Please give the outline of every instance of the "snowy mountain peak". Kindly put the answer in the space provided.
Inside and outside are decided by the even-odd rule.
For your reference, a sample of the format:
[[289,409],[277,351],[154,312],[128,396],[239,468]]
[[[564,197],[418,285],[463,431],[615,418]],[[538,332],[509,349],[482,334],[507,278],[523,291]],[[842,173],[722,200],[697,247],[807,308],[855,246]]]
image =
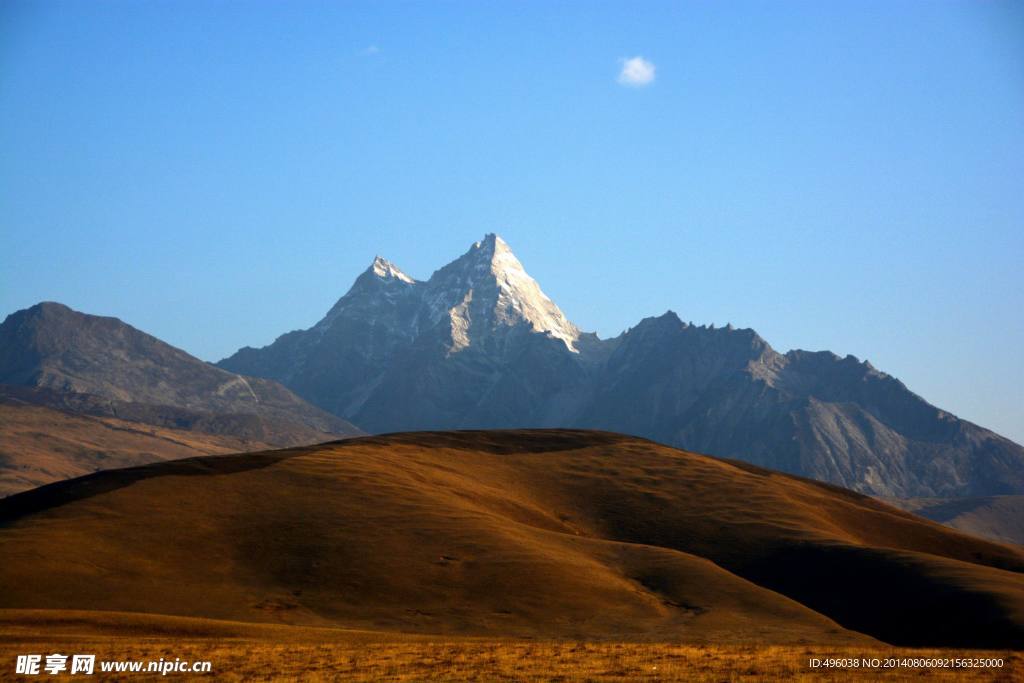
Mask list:
[[358,315],[371,315],[393,305],[397,301],[405,298],[420,284],[389,261],[376,255],[373,262],[356,280],[346,294],[341,297],[321,320],[313,328],[322,332],[334,325],[336,321],[350,314],[361,311]]
[[387,320],[387,325],[397,337],[414,338],[425,330],[441,327],[450,331],[449,350],[455,352],[492,338],[496,332],[525,325],[531,330],[562,341],[569,350],[575,353],[580,332],[542,291],[501,237],[492,233],[472,245],[462,256],[435,272],[428,281],[417,281],[379,255],[315,327],[322,334],[341,321],[369,321],[372,325]]
[[489,233],[480,241],[474,243],[467,255],[472,257],[478,263],[486,264],[491,273],[498,274],[508,270],[525,271],[521,263],[514,254],[508,244],[498,235],[494,233]]
[[428,301],[436,319],[447,316],[451,319],[455,350],[469,346],[473,328],[483,324],[491,328],[526,323],[536,332],[545,333],[564,342],[569,350],[576,352],[575,344],[580,332],[542,291],[536,281],[529,276],[506,242],[498,235],[491,233],[476,243],[460,258],[436,272],[430,279]]
[[499,251],[510,251],[508,244],[496,233],[487,233],[484,238],[473,245],[473,249],[479,249],[492,256]]
[[391,262],[379,256],[375,256],[374,260],[368,271],[372,271],[377,276],[386,280],[396,279],[411,284],[415,283],[415,280],[406,274]]

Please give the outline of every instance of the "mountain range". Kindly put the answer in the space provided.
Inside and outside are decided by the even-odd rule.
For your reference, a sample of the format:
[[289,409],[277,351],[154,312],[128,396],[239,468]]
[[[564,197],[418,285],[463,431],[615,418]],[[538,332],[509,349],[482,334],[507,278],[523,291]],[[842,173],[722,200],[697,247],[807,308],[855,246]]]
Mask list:
[[741,459],[765,467],[819,479],[872,495],[907,498],[1024,494],[1024,447],[929,404],[893,377],[852,356],[797,350],[779,354],[753,330],[692,325],[671,312],[645,319],[615,338],[601,339],[576,327],[530,277],[504,240],[491,233],[425,281],[416,280],[380,256],[312,328],[286,333],[264,349],[246,347],[217,364],[226,371],[278,381],[310,402],[371,432],[480,428],[565,427],[594,428],[638,435],[690,450]]
[[[574,426],[645,436],[672,445],[829,482],[878,497],[929,501],[920,506],[923,514],[948,515],[943,499],[1024,495],[1024,447],[927,403],[894,378],[853,357],[826,352],[777,352],[753,330],[685,323],[673,312],[646,318],[614,339],[583,332],[547,297],[501,238],[491,233],[425,281],[418,281],[379,256],[314,327],[285,334],[264,349],[244,348],[213,366],[111,317],[89,316],[55,303],[43,303],[12,314],[0,325],[0,400],[10,406],[28,404],[101,420],[122,420],[192,434],[169,439],[198,446],[191,454],[223,452],[226,443],[249,451],[270,446],[298,446],[366,432]],[[117,452],[95,444],[107,443],[111,423],[75,422],[74,465],[34,470],[17,449],[1,454],[12,481],[41,484],[78,471],[96,452],[105,458]],[[1013,526],[992,532],[989,512],[1008,509],[1004,498],[986,507],[985,527],[993,537],[1018,538],[1020,531]],[[152,461],[183,454],[162,435],[145,451]],[[95,454],[96,468],[136,463],[136,459],[107,461]]]
[[57,303],[45,302],[12,314],[0,326],[0,407],[5,417],[0,427],[0,494],[102,469],[200,454],[255,450],[320,442],[363,433],[345,420],[313,406],[276,381],[239,375],[219,369],[116,319],[84,314]]

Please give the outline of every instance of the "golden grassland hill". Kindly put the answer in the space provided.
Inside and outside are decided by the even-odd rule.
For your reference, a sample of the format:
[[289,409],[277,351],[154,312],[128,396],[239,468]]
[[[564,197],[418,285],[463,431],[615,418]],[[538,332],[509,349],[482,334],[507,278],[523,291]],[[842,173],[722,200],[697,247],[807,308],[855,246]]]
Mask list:
[[278,451],[187,459],[103,472],[0,500],[0,608],[135,612],[272,624],[495,638],[543,638],[729,645],[743,644],[1013,648],[1024,642],[1024,550],[978,539],[843,489],[610,433],[566,429],[395,434]]

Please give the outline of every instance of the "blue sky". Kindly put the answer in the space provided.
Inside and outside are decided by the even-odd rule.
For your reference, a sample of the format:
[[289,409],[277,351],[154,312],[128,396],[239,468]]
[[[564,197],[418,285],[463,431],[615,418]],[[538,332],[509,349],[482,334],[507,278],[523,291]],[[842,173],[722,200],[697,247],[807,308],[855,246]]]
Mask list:
[[[210,361],[316,322],[378,253],[422,279],[491,230],[501,234],[550,296],[580,327],[609,336],[671,307],[685,320],[755,328],[778,349],[827,349],[868,359],[940,407],[1024,442],[1024,4],[999,2],[462,3],[252,2],[7,2],[0,4],[0,316],[47,299],[91,313],[114,315]],[[638,57],[654,70],[647,82],[622,83],[623,60]]]

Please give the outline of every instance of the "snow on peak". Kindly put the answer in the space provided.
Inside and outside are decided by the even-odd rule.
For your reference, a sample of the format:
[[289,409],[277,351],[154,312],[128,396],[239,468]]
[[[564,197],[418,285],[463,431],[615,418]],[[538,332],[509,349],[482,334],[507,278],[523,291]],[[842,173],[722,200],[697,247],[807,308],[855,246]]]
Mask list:
[[374,260],[369,270],[379,277],[389,280],[396,279],[411,284],[415,283],[415,280],[407,275],[391,262],[379,256],[375,256]]
[[381,256],[375,257],[370,267],[359,276],[351,288],[314,327],[322,332],[333,326],[337,320],[355,316],[362,320],[393,316],[388,324],[394,332],[410,338],[440,323],[451,326],[452,351],[460,350],[500,329],[526,324],[534,331],[562,341],[570,351],[577,352],[575,344],[581,333],[542,291],[502,238],[492,232],[473,245],[465,254],[437,271],[425,282],[417,281]]
[[524,322],[528,323],[534,331],[547,334],[564,342],[569,350],[576,352],[575,343],[581,333],[564,315],[553,301],[544,294],[535,280],[529,276],[506,242],[496,234],[490,233],[482,240],[473,244],[469,251],[454,262],[436,272],[428,284],[432,290],[431,305],[437,317],[446,315],[452,318],[457,347],[461,348],[469,343],[467,318],[473,309],[479,310],[495,325],[514,325]]
[[346,294],[341,297],[328,312],[313,328],[323,331],[332,326],[340,318],[353,311],[371,311],[376,307],[386,307],[409,294],[419,283],[389,261],[376,255],[373,262],[356,280]]

